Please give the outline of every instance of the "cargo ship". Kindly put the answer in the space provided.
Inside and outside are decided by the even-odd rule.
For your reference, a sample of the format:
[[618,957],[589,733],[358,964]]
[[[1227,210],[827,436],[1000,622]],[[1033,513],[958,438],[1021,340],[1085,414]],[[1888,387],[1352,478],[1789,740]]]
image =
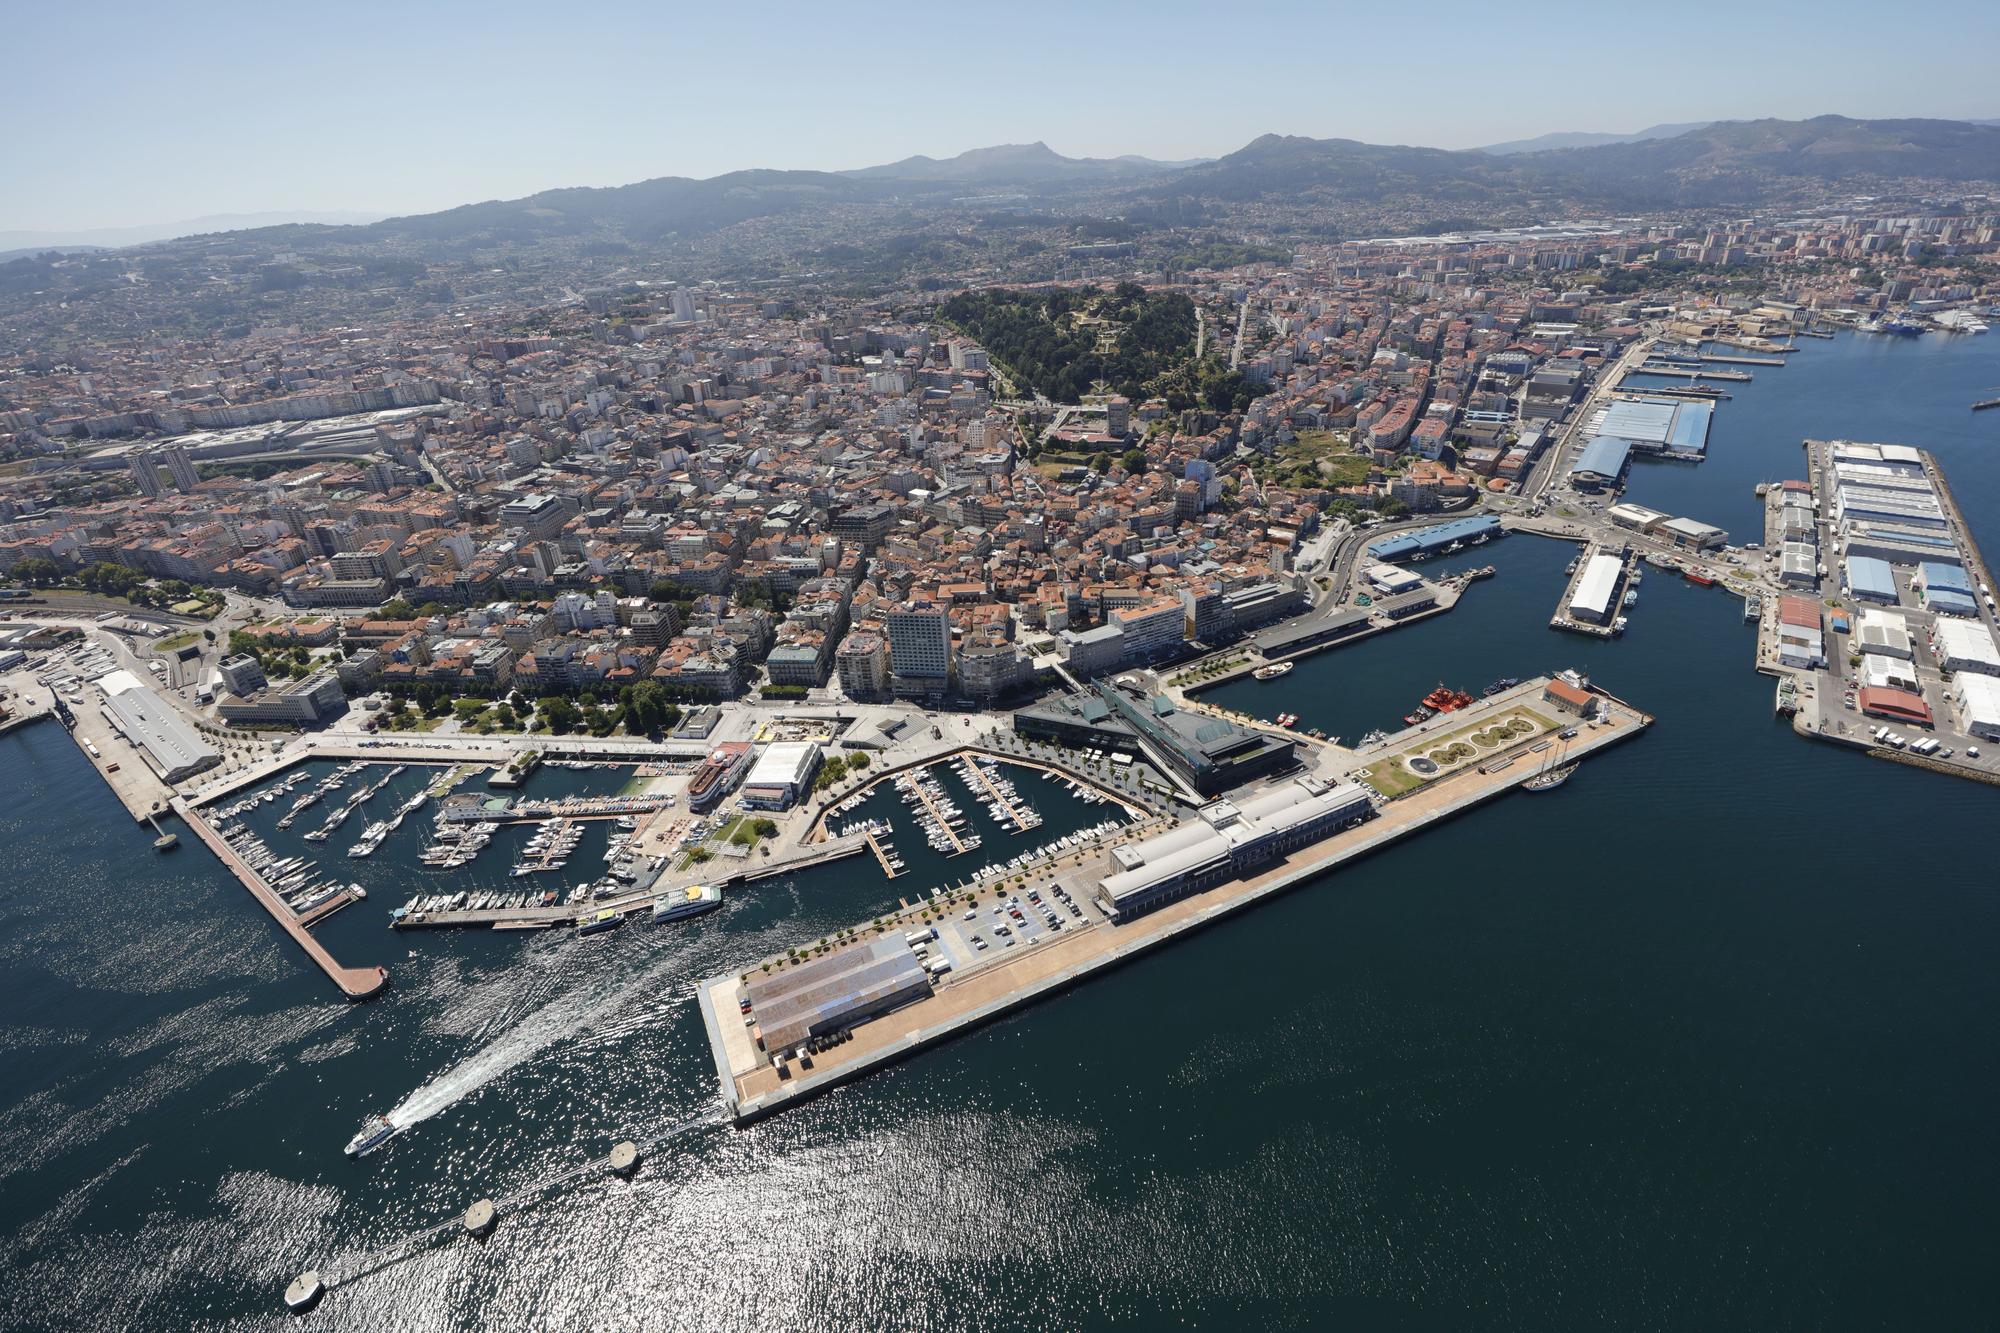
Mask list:
[[1452,712],[1467,707],[1476,700],[1469,694],[1440,684],[1424,697],[1419,706],[1403,718],[1408,725],[1416,725],[1442,713]]
[[678,891],[656,902],[653,907],[651,917],[654,924],[662,924],[699,915],[719,908],[723,900],[720,888],[710,885],[694,885]]

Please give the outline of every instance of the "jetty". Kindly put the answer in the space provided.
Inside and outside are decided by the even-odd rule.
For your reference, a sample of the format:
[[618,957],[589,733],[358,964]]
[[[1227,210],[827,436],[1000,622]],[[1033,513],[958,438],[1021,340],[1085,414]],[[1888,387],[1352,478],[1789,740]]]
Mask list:
[[231,873],[235,875],[251,895],[350,1001],[370,999],[388,985],[389,975],[384,967],[348,967],[340,964],[308,930],[305,923],[292,912],[281,895],[224,840],[199,811],[183,799],[176,797],[172,804],[176,813]]

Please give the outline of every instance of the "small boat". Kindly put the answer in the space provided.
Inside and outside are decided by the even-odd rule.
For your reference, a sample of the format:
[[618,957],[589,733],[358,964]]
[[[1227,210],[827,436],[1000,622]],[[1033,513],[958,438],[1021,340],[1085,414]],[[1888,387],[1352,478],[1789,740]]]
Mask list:
[[401,1132],[401,1128],[384,1116],[377,1114],[372,1114],[366,1117],[360,1130],[345,1146],[345,1154],[350,1157],[364,1156],[380,1147]]
[[615,909],[605,909],[592,916],[589,920],[578,926],[576,933],[580,936],[596,934],[615,929],[622,926],[625,920],[624,916]]
[[1252,674],[1255,679],[1262,681],[1276,679],[1290,672],[1294,666],[1293,662],[1286,661],[1272,664],[1257,668]]
[[1715,586],[1715,579],[1694,569],[1686,569],[1683,576],[1687,582],[1704,587]]
[[1507,677],[1502,677],[1483,691],[1483,697],[1492,697],[1520,684],[1519,678]]

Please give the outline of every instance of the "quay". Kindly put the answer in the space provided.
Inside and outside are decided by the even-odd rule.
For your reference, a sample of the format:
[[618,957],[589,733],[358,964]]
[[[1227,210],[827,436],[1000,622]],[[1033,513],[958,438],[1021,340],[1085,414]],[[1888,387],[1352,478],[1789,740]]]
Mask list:
[[[1540,677],[1453,715],[1468,730],[1535,716],[1515,741],[1476,766],[1469,761],[1372,799],[1373,816],[1272,858],[1245,877],[1192,891],[1139,916],[1098,916],[1020,945],[934,965],[914,999],[843,1026],[793,1069],[762,1050],[744,1009],[746,979],[787,961],[781,957],[703,981],[696,990],[726,1113],[739,1125],[748,1124],[1056,992],[1269,896],[1287,890],[1511,790],[1534,774],[1534,765],[1512,763],[1561,723],[1540,715],[1562,713],[1549,677]],[[1586,694],[1595,718],[1577,717],[1566,732],[1565,764],[1642,733],[1653,718],[1595,687],[1564,692],[1563,698]],[[910,930],[926,911],[947,922],[964,896],[951,904],[924,903],[896,920],[859,926],[850,937],[895,957],[894,941],[941,943],[938,929]],[[1128,839],[1120,836],[1088,863],[1058,876],[1101,907],[1096,884],[1124,864],[1115,858]],[[1440,744],[1433,736],[1403,734],[1369,765],[1378,774],[1385,763],[1419,756]],[[1054,862],[1021,871],[1023,887],[1058,878]],[[1335,780],[1334,757],[1348,752],[1321,751],[1320,779]]]
[[454,802],[440,811],[439,817],[446,823],[494,822],[499,823],[539,822],[557,819],[580,820],[610,819],[628,815],[649,814],[667,807],[668,797],[661,795],[632,795],[604,797],[574,797],[555,800],[500,803],[469,797]]
[[275,921],[352,1002],[372,998],[388,984],[389,976],[385,967],[344,967],[318,942],[275,890],[220,836],[199,811],[183,799],[175,798],[171,807],[270,914]]
[[[1624,599],[1634,580],[1633,562],[1629,551],[1614,554],[1593,543],[1583,547],[1550,621],[1551,628],[1602,638],[1612,638],[1622,633]],[[1601,622],[1578,618],[1574,615],[1580,598],[1592,603],[1602,599],[1604,618]],[[1616,561],[1615,573],[1611,568],[1605,561]]]

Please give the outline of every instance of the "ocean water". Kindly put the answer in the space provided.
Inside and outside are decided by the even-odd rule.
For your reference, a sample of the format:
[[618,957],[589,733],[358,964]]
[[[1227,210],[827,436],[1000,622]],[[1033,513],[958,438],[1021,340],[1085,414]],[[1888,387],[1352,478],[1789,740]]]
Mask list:
[[[889,883],[863,858],[734,894],[719,914],[602,936],[390,933],[384,912],[428,879],[413,861],[427,813],[350,870],[371,895],[320,929],[338,958],[390,966],[395,983],[377,1002],[348,1007],[198,845],[157,857],[65,736],[43,725],[0,739],[0,912],[0,1325],[28,1328],[284,1327],[283,1284],[312,1265],[343,1277],[307,1324],[332,1329],[1244,1327],[1757,1328],[1962,1327],[1991,1319],[2000,1159],[1988,1109],[2000,1095],[2000,909],[1988,847],[2000,793],[1799,740],[1777,721],[1735,598],[1649,573],[1625,639],[1604,643],[1547,630],[1572,547],[1516,536],[1459,559],[1499,566],[1451,614],[1312,659],[1278,683],[1233,685],[1216,700],[1349,736],[1390,725],[1426,690],[1573,664],[1660,719],[1645,737],[1593,759],[1558,793],[1510,796],[1009,1019],[742,1132],[713,1123],[714,1080],[691,984],[1097,818],[1033,775],[1017,779],[1045,827],[943,863],[901,822],[908,877]],[[1816,341],[1718,407],[1707,463],[1639,465],[1630,497],[1748,534],[1756,481],[1793,474],[1804,436],[1902,440],[1936,450],[1976,529],[2000,542],[2000,414],[1966,410],[2000,375],[2000,339]],[[366,1112],[402,1105],[422,1120],[382,1152],[352,1163],[339,1150]],[[427,1234],[483,1195],[508,1204],[488,1242]],[[578,1171],[626,1136],[655,1144],[629,1183]],[[615,775],[551,770],[531,791],[599,789]],[[501,885],[512,856],[499,838],[465,874]],[[594,873],[603,831],[587,837],[572,868]],[[376,799],[384,811],[421,777],[414,771]],[[326,846],[337,855],[365,823],[358,814]]]

